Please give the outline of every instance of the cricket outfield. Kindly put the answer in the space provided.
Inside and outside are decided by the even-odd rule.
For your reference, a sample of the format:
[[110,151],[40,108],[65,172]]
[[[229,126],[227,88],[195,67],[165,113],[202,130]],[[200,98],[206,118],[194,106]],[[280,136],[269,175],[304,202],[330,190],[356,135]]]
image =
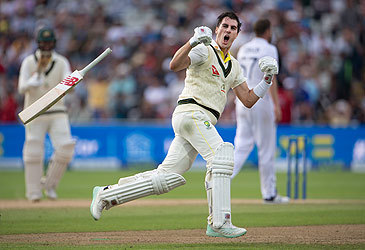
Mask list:
[[[39,249],[90,248],[104,249],[111,248],[164,249],[168,248],[223,249],[262,248],[281,249],[285,248],[296,249],[321,248],[330,249],[365,248],[365,175],[339,171],[333,172],[310,172],[308,176],[308,199],[294,201],[286,205],[265,205],[260,201],[259,178],[257,171],[242,171],[232,182],[232,220],[235,225],[245,227],[248,231],[246,235],[235,239],[213,238],[205,236],[206,218],[208,214],[204,185],[205,172],[187,172],[185,176],[187,184],[169,193],[137,200],[104,212],[100,221],[94,221],[89,212],[89,205],[91,201],[91,190],[94,185],[103,185],[115,183],[121,177],[136,173],[131,171],[105,172],[94,172],[68,171],[60,183],[58,201],[43,200],[39,203],[30,203],[24,199],[24,172],[0,172],[0,249],[35,248]],[[278,188],[281,194],[285,194],[285,174],[278,174]]]

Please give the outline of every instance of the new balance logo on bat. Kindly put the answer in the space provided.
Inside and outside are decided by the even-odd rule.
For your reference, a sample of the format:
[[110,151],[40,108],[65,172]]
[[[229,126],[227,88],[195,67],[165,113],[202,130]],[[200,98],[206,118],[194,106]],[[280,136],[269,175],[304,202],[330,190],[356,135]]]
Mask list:
[[60,84],[66,85],[68,86],[72,86],[76,84],[79,80],[79,78],[75,77],[68,76],[68,77],[63,80]]

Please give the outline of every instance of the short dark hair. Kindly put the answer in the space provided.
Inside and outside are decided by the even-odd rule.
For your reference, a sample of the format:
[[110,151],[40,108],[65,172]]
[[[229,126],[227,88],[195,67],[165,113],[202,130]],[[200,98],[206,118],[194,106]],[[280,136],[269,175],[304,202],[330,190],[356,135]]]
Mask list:
[[226,12],[222,13],[222,14],[218,16],[217,20],[216,27],[220,27],[219,26],[224,18],[227,17],[231,19],[236,20],[238,24],[237,27],[237,33],[241,32],[240,31],[241,26],[241,22],[239,20],[238,16],[233,12]]
[[260,36],[264,34],[271,26],[271,22],[267,19],[258,19],[260,20],[256,21],[253,28],[256,35],[256,36]]

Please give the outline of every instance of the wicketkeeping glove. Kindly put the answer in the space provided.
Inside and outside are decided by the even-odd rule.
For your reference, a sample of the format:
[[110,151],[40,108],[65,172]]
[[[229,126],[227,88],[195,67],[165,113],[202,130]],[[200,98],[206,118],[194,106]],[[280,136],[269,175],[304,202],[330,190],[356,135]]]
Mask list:
[[193,47],[197,46],[198,44],[202,43],[206,46],[207,46],[211,43],[212,39],[212,33],[211,29],[205,26],[199,26],[201,27],[196,27],[194,30],[194,35],[189,41],[190,45]]

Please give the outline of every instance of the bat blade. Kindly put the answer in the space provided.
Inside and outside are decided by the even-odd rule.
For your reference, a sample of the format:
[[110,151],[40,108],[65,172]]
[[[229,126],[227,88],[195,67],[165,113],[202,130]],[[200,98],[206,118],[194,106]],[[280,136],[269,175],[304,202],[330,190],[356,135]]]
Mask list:
[[28,123],[40,115],[45,112],[56,103],[63,97],[74,87],[82,80],[82,76],[77,69],[71,75],[67,77],[40,98],[18,114],[19,117],[23,124],[27,124]]
[[90,63],[80,71],[76,70],[69,76],[67,77],[52,89],[28,107],[18,114],[19,117],[23,124],[27,124],[28,123],[40,115],[45,112],[56,103],[63,97],[82,80],[83,76],[92,68],[113,51],[108,47],[106,50]]

